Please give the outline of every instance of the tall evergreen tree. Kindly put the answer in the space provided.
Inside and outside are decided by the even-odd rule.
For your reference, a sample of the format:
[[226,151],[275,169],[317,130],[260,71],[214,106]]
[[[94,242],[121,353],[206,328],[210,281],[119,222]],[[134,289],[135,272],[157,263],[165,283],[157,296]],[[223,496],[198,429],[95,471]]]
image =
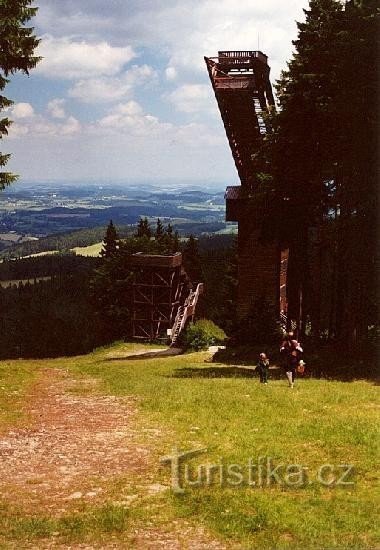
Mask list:
[[157,221],[155,233],[155,239],[159,241],[160,240],[161,240],[164,235],[164,227],[159,217],[157,220]]
[[[29,75],[29,70],[35,67],[40,58],[33,55],[39,41],[33,34],[33,28],[23,26],[36,14],[37,8],[30,7],[34,0],[2,0],[0,3],[0,39],[1,43],[0,54],[0,93],[9,81],[8,76],[19,71]],[[17,179],[17,176],[9,172],[0,171],[0,189],[4,189],[8,185]],[[7,134],[12,121],[5,117],[0,120],[0,139]],[[10,107],[13,103],[13,101],[0,94],[0,111]],[[11,155],[0,153],[0,167],[5,167]]]
[[119,237],[115,227],[111,219],[107,228],[105,237],[104,238],[104,243],[100,255],[105,258],[111,257],[115,255],[119,247]]
[[180,241],[179,232],[176,230],[174,233],[172,241],[173,243],[173,252],[177,252],[180,251]]
[[203,280],[202,271],[201,258],[199,250],[197,241],[191,233],[183,249],[183,260],[184,266],[189,277],[192,282],[198,282]]
[[[373,0],[340,2],[336,0],[310,0],[305,22],[298,23],[299,35],[294,43],[296,51],[277,87],[280,109],[273,121],[274,132],[266,139],[267,161],[269,156],[278,205],[279,233],[290,250],[288,274],[289,313],[293,319],[299,315],[301,294],[303,310],[314,317],[314,326],[318,326],[318,311],[313,306],[313,293],[310,260],[312,255],[311,228],[318,226],[322,229],[322,237],[330,227],[331,250],[335,250],[335,265],[333,272],[335,290],[331,297],[332,321],[331,330],[336,336],[351,339],[364,332],[369,319],[365,312],[370,306],[371,298],[366,291],[373,276],[376,211],[376,130],[377,126],[376,89],[377,30],[379,10]],[[355,289],[361,287],[359,300]]]
[[147,237],[149,240],[152,236],[152,232],[147,217],[143,218],[140,218],[137,228],[136,236],[139,237]]

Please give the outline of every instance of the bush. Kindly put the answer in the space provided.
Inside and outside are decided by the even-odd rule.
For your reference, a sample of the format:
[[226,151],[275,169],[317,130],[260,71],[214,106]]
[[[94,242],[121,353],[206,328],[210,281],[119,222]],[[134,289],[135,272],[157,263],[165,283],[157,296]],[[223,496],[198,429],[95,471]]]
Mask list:
[[188,326],[183,337],[183,345],[187,348],[198,350],[207,349],[209,346],[223,343],[226,337],[225,332],[212,321],[205,319],[201,319],[196,322]]

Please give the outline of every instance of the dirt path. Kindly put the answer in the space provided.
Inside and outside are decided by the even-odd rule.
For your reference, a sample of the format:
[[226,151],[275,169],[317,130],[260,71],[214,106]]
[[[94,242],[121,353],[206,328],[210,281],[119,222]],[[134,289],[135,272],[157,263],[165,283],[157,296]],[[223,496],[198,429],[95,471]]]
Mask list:
[[[11,431],[0,439],[0,496],[2,500],[21,509],[26,514],[37,514],[52,517],[81,509],[86,504],[100,504],[117,500],[118,504],[130,506],[143,494],[153,494],[168,489],[154,481],[156,464],[154,449],[155,439],[160,436],[160,429],[147,429],[143,435],[138,430],[134,421],[137,414],[137,400],[133,396],[121,398],[96,394],[97,381],[91,379],[75,380],[64,369],[44,369],[31,397],[28,408],[31,419],[30,427]],[[211,539],[202,528],[194,528],[190,523],[174,521],[172,529],[163,531],[155,527],[153,518],[149,525],[130,534],[129,544],[120,546],[116,543],[112,547],[140,548],[193,549],[220,549],[225,547]],[[72,392],[80,383],[81,393],[77,394]],[[39,548],[52,548],[50,541],[46,546],[38,544]],[[81,544],[78,548],[92,548]],[[122,487],[116,483],[122,478]],[[90,391],[85,393],[86,385]]]

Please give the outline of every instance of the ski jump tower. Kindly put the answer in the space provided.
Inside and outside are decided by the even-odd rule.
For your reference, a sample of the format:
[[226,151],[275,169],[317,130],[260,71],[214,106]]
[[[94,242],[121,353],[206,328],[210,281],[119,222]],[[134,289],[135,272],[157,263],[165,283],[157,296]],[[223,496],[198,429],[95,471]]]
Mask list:
[[270,69],[267,56],[260,51],[218,51],[218,57],[209,58],[205,57],[206,64],[241,184],[240,186],[226,187],[226,221],[238,221],[238,317],[243,318],[250,313],[257,303],[263,301],[275,308],[276,312],[280,313],[280,248],[277,244],[262,242],[262,226],[268,207],[267,196],[259,190],[254,173],[253,156],[263,136],[268,130],[264,115],[275,105],[269,77]]

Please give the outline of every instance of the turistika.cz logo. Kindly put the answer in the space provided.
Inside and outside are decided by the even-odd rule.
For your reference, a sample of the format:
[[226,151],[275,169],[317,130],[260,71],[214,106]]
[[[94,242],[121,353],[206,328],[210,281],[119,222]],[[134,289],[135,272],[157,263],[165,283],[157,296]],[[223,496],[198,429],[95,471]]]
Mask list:
[[184,493],[186,489],[215,486],[224,487],[249,487],[253,489],[262,489],[276,485],[291,488],[297,488],[304,487],[312,483],[317,483],[330,488],[335,486],[350,487],[354,486],[354,466],[350,464],[341,464],[335,465],[328,463],[322,464],[312,470],[303,464],[288,463],[277,463],[273,457],[267,456],[260,456],[256,459],[250,458],[243,464],[229,463],[222,458],[215,463],[192,463],[190,460],[205,454],[207,449],[194,449],[182,452],[175,446],[170,455],[161,457],[160,462],[171,467],[171,487],[174,493],[180,494]]

